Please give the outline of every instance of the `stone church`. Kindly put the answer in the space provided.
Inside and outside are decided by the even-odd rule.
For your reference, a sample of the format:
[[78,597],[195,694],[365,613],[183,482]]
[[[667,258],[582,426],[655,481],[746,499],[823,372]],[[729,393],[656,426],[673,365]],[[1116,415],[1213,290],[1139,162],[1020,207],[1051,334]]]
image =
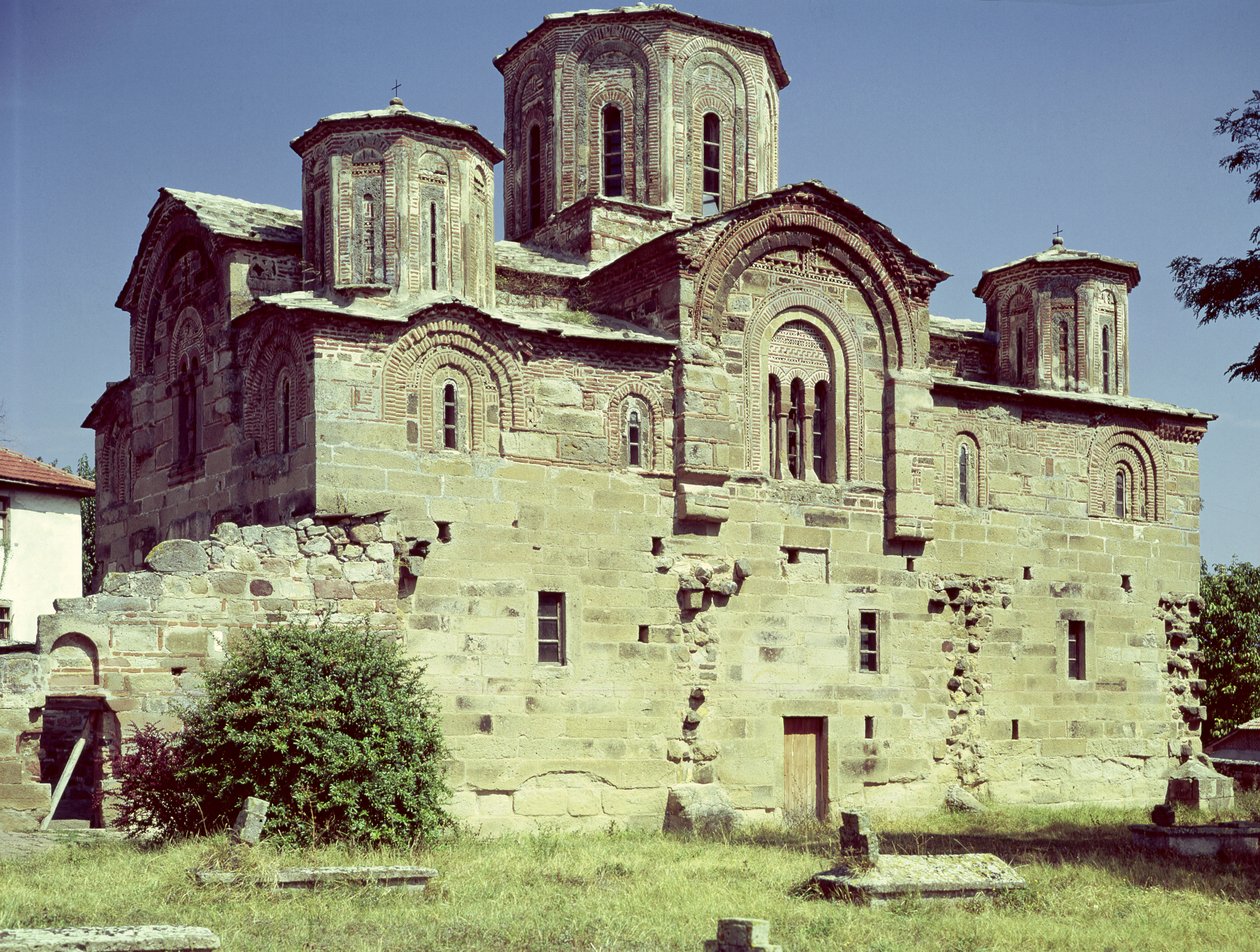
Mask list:
[[[818,182],[777,181],[780,93],[790,80],[770,34],[653,5],[550,16],[493,61],[505,80],[503,149],[466,124],[404,106],[326,116],[290,143],[301,160],[301,210],[162,188],[117,305],[130,315],[130,376],[107,387],[85,422],[97,432],[99,595],[64,602],[41,626],[39,661],[51,682],[26,699],[96,699],[103,783],[111,746],[128,726],[157,718],[243,630],[287,614],[363,619],[400,633],[441,697],[458,815],[480,828],[660,826],[671,787],[714,785],[744,816],[823,816],[840,805],[931,807],[956,783],[1005,803],[1154,802],[1173,766],[1199,753],[1198,656],[1187,626],[1198,605],[1198,443],[1211,416],[1129,395],[1129,293],[1140,279],[1135,263],[1054,243],[978,276],[982,322],[933,317],[929,295],[948,276],[851,201]],[[504,241],[496,241],[495,165],[502,163]]]

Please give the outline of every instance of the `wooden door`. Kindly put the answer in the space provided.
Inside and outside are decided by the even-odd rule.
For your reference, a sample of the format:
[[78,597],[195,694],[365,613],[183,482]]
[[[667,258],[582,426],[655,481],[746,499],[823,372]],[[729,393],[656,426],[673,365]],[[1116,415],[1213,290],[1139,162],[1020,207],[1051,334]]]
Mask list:
[[784,815],[787,820],[816,819],[825,822],[827,805],[826,719],[813,717],[784,717]]

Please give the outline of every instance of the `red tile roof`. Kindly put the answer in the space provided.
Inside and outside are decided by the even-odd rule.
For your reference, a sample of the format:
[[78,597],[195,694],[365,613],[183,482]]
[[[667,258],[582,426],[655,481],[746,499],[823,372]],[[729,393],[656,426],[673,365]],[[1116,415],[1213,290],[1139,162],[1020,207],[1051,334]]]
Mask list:
[[80,496],[92,495],[95,491],[95,482],[78,477],[51,465],[0,447],[0,486],[13,485]]

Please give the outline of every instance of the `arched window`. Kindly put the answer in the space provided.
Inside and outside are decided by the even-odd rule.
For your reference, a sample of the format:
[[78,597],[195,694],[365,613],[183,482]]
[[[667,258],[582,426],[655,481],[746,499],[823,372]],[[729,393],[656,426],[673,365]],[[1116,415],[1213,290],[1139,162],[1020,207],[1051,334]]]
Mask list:
[[437,208],[436,203],[430,202],[429,207],[429,227],[430,277],[430,286],[432,290],[436,290],[438,286],[438,241]]
[[603,137],[603,195],[610,197],[619,197],[623,195],[622,118],[621,110],[616,105],[606,105],[602,111]]
[[769,456],[771,475],[776,477],[780,476],[779,439],[778,432],[781,407],[780,384],[778,378],[772,374],[768,377],[768,425],[767,444],[770,449]]
[[292,445],[292,405],[291,382],[287,374],[283,374],[278,382],[276,403],[278,448],[280,453],[288,453]]
[[640,411],[632,407],[627,414],[626,437],[626,455],[627,465],[631,467],[641,467],[642,451],[642,429]]
[[703,115],[702,178],[702,214],[711,214],[720,210],[721,204],[721,121],[715,113],[707,113]]
[[1064,322],[1059,324],[1057,328],[1058,339],[1057,356],[1060,374],[1060,379],[1064,390],[1070,390],[1070,349],[1068,325]]
[[819,381],[814,387],[814,402],[812,422],[813,462],[813,470],[819,481],[827,481],[827,447],[830,439],[828,387],[826,381]]
[[529,224],[534,229],[543,223],[543,207],[541,141],[541,131],[539,125],[535,124],[529,128],[527,158],[528,190]]
[[364,149],[354,154],[351,166],[353,190],[351,233],[351,280],[358,284],[379,284],[386,282],[384,227],[384,164],[380,153],[370,149]]
[[197,377],[199,369],[199,360],[194,354],[187,354],[181,359],[176,390],[175,438],[176,446],[175,463],[180,464],[188,464],[196,457],[199,441],[199,414],[197,386]]
[[975,463],[972,458],[971,447],[965,440],[958,444],[958,504],[965,506],[971,506],[974,501],[972,497],[972,475]]
[[1102,389],[1104,393],[1111,393],[1111,344],[1110,331],[1109,327],[1103,326],[1101,333]]
[[1025,360],[1024,333],[1023,328],[1017,328],[1015,335],[1015,360],[1016,364],[1015,375],[1016,383],[1020,384],[1024,383],[1025,369]]
[[442,408],[442,446],[447,449],[458,449],[458,422],[459,410],[456,384],[452,381],[447,381],[443,387]]
[[792,381],[790,392],[790,405],[788,413],[788,443],[787,450],[789,473],[795,478],[799,479],[803,477],[803,455],[806,450],[803,444],[802,434],[803,424],[803,385],[798,377]]
[[1130,504],[1130,490],[1132,483],[1132,478],[1126,466],[1121,465],[1116,468],[1114,483],[1114,517],[1121,520],[1131,519],[1133,515],[1132,508]]

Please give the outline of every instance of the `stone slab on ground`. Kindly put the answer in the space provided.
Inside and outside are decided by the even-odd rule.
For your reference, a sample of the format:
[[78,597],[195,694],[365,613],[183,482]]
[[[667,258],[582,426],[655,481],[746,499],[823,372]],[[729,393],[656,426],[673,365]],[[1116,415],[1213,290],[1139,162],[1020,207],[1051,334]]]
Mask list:
[[413,866],[348,866],[344,867],[286,867],[258,877],[230,871],[194,870],[194,878],[199,885],[231,885],[240,883],[280,889],[289,888],[311,888],[328,885],[347,885],[395,888],[423,891],[428,882],[439,875],[435,869]]
[[918,897],[927,899],[960,898],[978,895],[994,895],[1025,887],[1026,883],[1006,862],[990,853],[938,855],[882,855],[874,866],[864,869],[841,867],[816,874],[812,879],[827,897],[860,902],[879,902],[897,898]]
[[1232,821],[1223,823],[1180,826],[1165,826],[1146,824],[1137,824],[1129,826],[1134,844],[1143,849],[1172,852],[1186,856],[1214,856],[1260,857],[1260,823]]
[[206,928],[168,925],[149,925],[125,927],[85,927],[46,929],[22,929],[0,930],[0,952],[150,952],[207,952],[220,949],[220,940],[214,932]]

